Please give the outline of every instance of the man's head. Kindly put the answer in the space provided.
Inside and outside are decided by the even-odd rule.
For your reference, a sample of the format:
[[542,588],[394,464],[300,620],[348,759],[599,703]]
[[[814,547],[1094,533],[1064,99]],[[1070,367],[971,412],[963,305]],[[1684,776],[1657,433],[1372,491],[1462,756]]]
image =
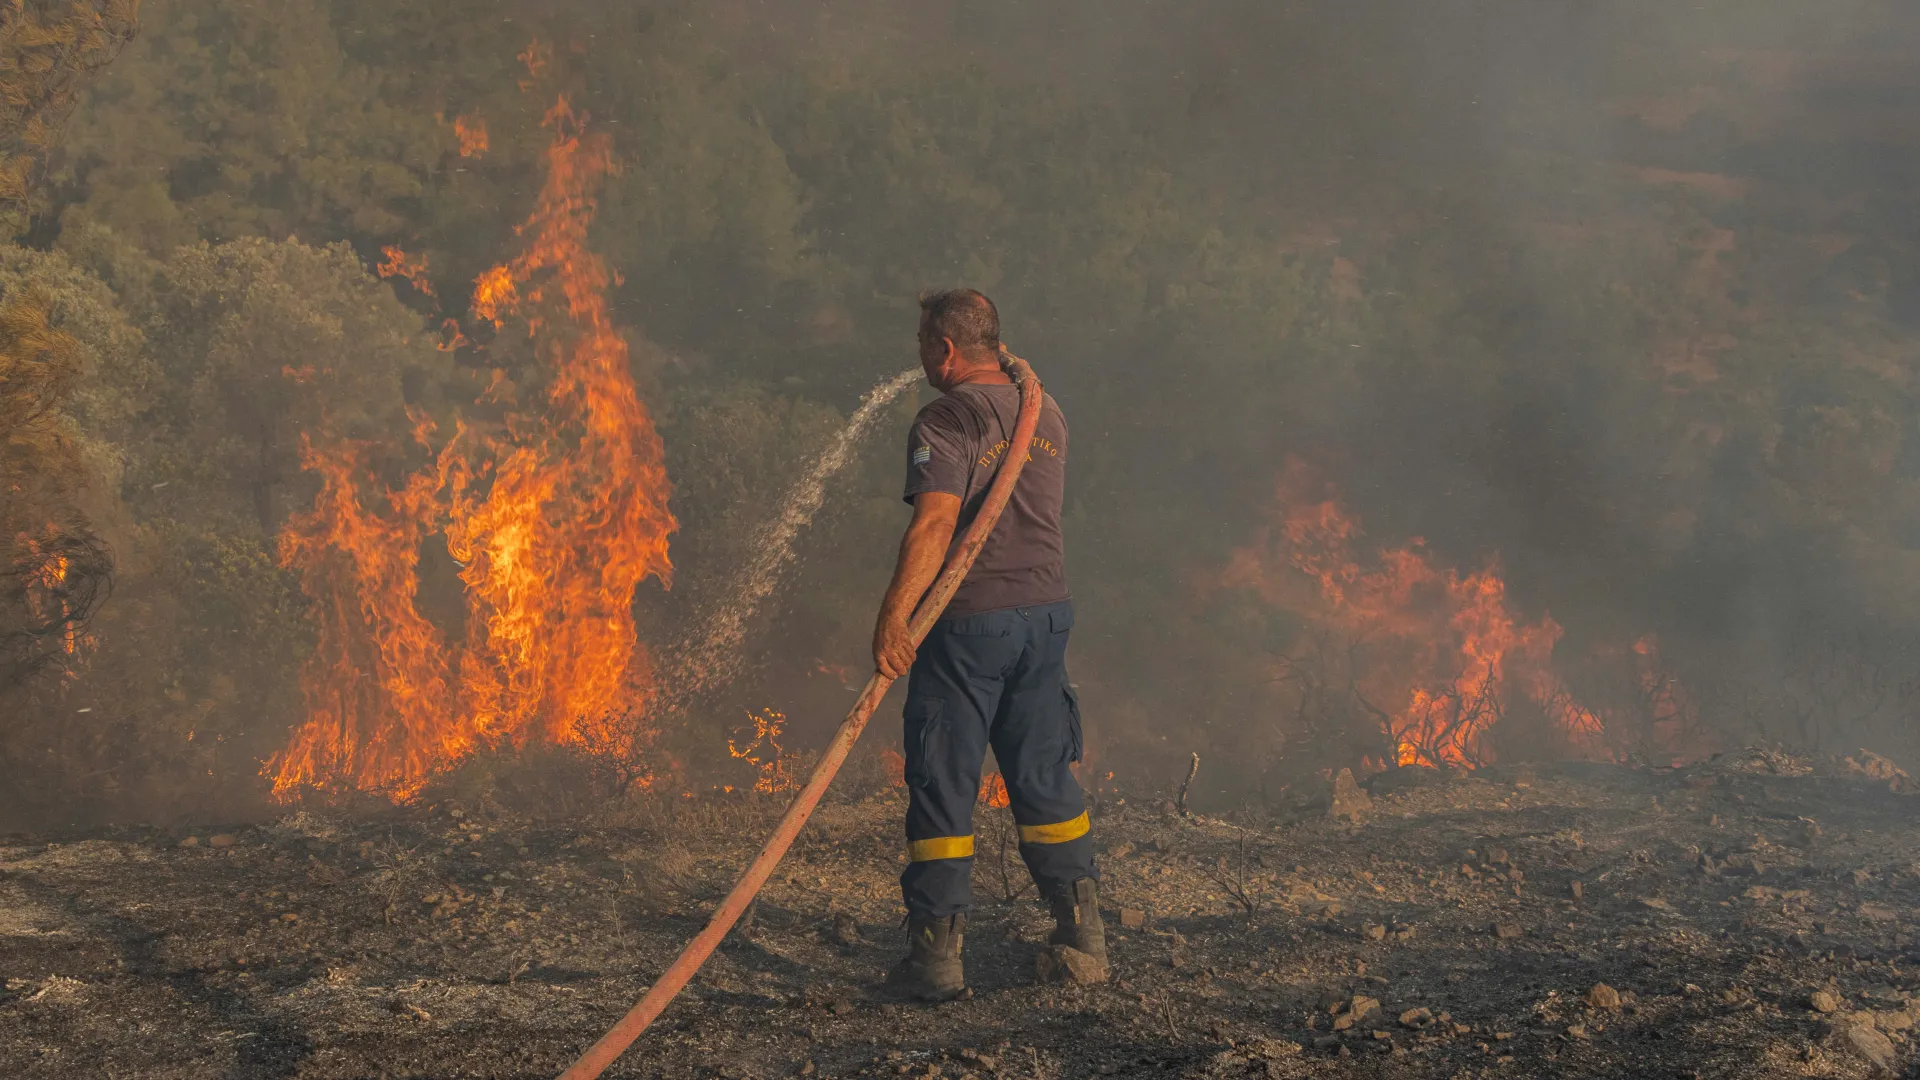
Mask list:
[[923,294],[920,299],[919,355],[930,382],[943,392],[975,375],[999,372],[999,322],[995,306],[984,294],[971,289],[954,289]]

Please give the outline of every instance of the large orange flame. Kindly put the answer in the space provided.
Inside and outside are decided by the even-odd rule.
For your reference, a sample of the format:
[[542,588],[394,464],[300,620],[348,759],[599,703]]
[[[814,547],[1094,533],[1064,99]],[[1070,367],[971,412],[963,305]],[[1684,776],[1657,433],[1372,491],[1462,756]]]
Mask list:
[[[563,97],[548,113],[548,174],[531,217],[520,229],[525,250],[476,281],[474,313],[500,326],[519,317],[553,369],[542,414],[511,417],[494,436],[461,424],[427,468],[371,498],[362,492],[370,448],[346,442],[307,446],[304,463],[323,483],[313,509],[291,520],[280,538],[282,563],[300,571],[319,624],[319,643],[302,676],[309,717],[267,767],[277,796],[290,799],[304,787],[371,789],[402,798],[480,745],[537,741],[626,750],[641,733],[622,730],[617,718],[642,709],[652,681],[650,657],[637,638],[632,608],[636,587],[649,576],[670,582],[669,538],[675,529],[661,443],[631,376],[627,344],[614,326],[606,296],[613,275],[586,244],[598,186],[611,167],[609,142],[589,133]],[[443,531],[450,554],[460,563],[468,610],[465,642],[450,644],[415,607],[420,544]],[[498,377],[482,398],[498,402],[507,396]],[[424,444],[433,436],[432,425],[417,418],[416,437]]]
[[607,139],[582,137],[580,121],[563,98],[546,116],[557,137],[549,150],[549,174],[533,216],[522,231],[530,240],[518,259],[481,277],[482,285],[496,281],[504,268],[531,332],[540,332],[555,307],[566,313],[573,339],[552,349],[555,368],[540,438],[512,448],[499,462],[484,501],[458,500],[446,535],[479,619],[472,619],[462,679],[483,730],[519,732],[534,724],[549,741],[569,741],[578,722],[601,722],[651,685],[650,661],[637,642],[632,610],[633,590],[648,576],[670,581],[669,537],[675,529],[661,443],[632,379],[626,342],[614,327],[606,296],[613,275],[586,246],[595,204],[592,194],[612,164]]
[[314,606],[319,638],[303,673],[302,685],[309,716],[286,750],[269,762],[277,796],[291,796],[303,785],[355,787],[406,795],[439,766],[472,750],[477,736],[471,726],[457,723],[449,657],[440,633],[416,610],[417,551],[438,516],[438,474],[422,471],[399,490],[384,493],[381,507],[367,507],[358,488],[367,448],[349,443],[320,448],[303,445],[303,466],[319,475],[323,486],[312,510],[291,520],[281,536],[280,561],[302,571],[302,590]]

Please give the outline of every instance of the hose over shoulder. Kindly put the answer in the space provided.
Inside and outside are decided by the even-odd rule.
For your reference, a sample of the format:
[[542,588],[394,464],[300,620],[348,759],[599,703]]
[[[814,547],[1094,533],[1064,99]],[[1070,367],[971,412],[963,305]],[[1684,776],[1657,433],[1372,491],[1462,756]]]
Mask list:
[[[657,1018],[691,979],[737,921],[794,841],[894,680],[876,671],[767,841],[701,931],[658,978],[638,1003],[561,1075],[560,1080],[594,1080]],[[1018,451],[1005,454],[980,510],[909,621],[909,633],[916,646],[922,642],[969,571],[1008,502],[1028,455]],[[1028,363],[1002,348],[999,364],[1020,389],[1021,405],[1011,443],[1014,448],[1029,447],[1037,429],[1045,390]]]

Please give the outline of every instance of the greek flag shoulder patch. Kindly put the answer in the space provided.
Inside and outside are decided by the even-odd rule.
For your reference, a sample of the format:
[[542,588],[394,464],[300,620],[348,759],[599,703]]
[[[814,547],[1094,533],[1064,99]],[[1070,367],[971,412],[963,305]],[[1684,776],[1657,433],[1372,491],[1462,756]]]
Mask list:
[[932,452],[930,445],[921,445],[912,451],[911,461],[914,466],[922,466],[930,463]]

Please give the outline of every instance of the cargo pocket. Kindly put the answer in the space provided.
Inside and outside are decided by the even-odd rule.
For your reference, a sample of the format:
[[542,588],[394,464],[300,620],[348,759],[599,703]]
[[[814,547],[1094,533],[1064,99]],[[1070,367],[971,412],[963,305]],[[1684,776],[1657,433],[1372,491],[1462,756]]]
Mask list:
[[1067,732],[1067,763],[1076,763],[1082,760],[1083,746],[1082,720],[1078,695],[1072,684],[1063,677],[1062,687],[1066,710]]
[[912,786],[924,788],[932,781],[928,762],[940,759],[945,753],[947,738],[946,726],[943,717],[943,701],[937,698],[910,699],[904,710],[905,782]]

